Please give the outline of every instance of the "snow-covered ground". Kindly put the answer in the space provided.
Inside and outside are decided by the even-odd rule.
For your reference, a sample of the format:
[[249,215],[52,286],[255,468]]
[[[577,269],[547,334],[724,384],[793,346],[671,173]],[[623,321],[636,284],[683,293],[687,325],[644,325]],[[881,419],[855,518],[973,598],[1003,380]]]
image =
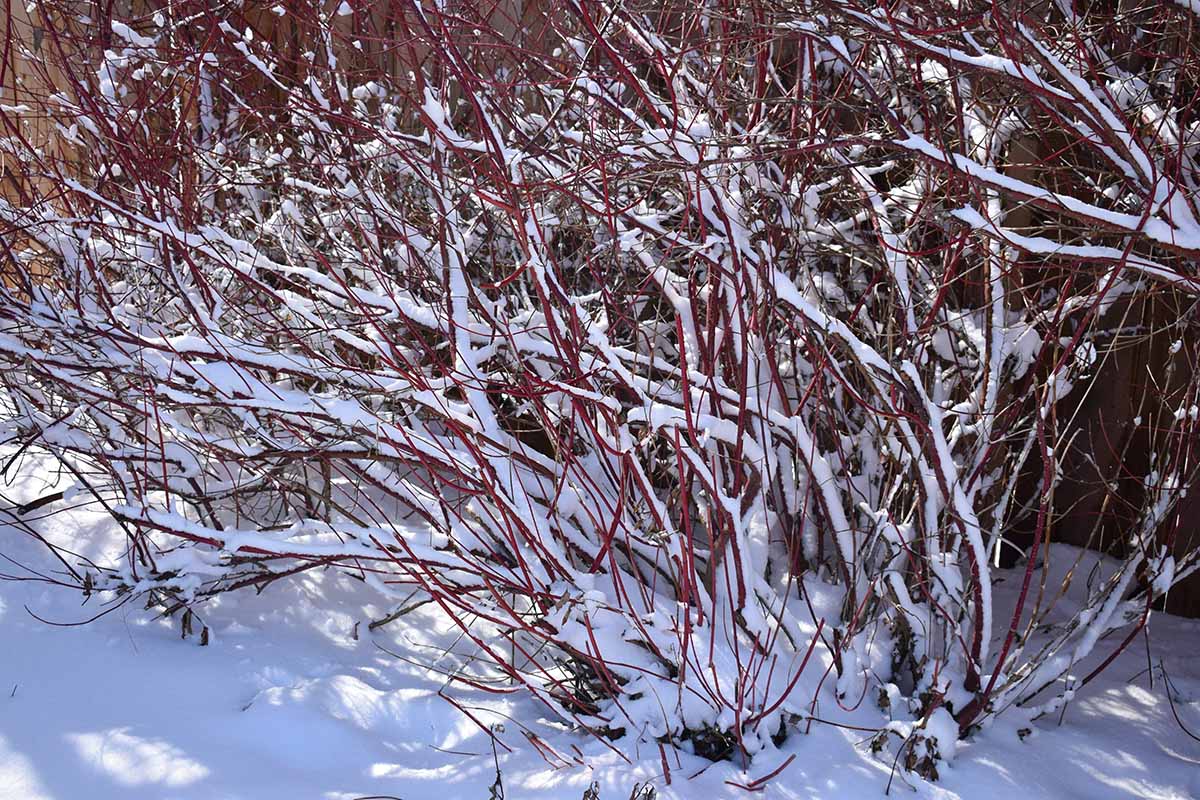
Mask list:
[[[384,612],[356,580],[331,574],[313,574],[209,605],[204,616],[213,633],[208,647],[180,637],[179,620],[158,620],[132,602],[84,626],[53,627],[34,618],[73,624],[104,610],[96,598],[81,607],[80,596],[32,582],[0,582],[0,796],[3,800],[177,798],[265,800],[381,796],[419,800],[488,799],[500,767],[505,798],[581,798],[594,781],[605,800],[627,800],[636,784],[651,783],[660,798],[743,797],[740,787],[785,766],[759,795],[771,798],[870,798],[883,796],[893,772],[891,756],[872,755],[867,732],[817,723],[751,764],[716,763],[624,739],[611,748],[551,724],[543,710],[518,694],[490,694],[447,683],[445,676],[391,655],[438,653],[450,635],[436,616],[418,612],[372,634],[365,623]],[[1148,648],[1141,640],[1074,699],[1061,718],[1039,720],[1024,736],[1003,719],[963,746],[936,784],[896,772],[891,795],[939,798],[1191,798],[1200,796],[1200,746],[1176,724],[1160,667],[1171,677],[1175,712],[1192,731],[1200,731],[1200,621],[1154,616]],[[41,510],[36,529],[88,556],[121,543],[101,513],[61,503]],[[54,568],[38,544],[14,527],[0,528],[1,573],[27,574],[13,562],[44,571]],[[865,728],[879,727],[886,720],[870,700],[848,713],[828,699],[818,715]],[[26,465],[22,476],[2,490],[5,507],[45,493],[46,478]],[[497,753],[483,727],[496,723]],[[462,711],[438,695],[451,692]]]

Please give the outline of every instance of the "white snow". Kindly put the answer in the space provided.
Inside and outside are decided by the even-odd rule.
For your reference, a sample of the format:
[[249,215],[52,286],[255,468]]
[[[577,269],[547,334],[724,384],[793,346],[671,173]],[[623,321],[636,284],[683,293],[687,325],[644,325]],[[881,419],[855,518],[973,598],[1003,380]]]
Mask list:
[[127,25],[114,19],[111,24],[111,30],[117,35],[134,46],[144,48],[156,46],[156,39],[139,34]]
[[[480,726],[438,694],[443,691],[485,726],[496,724],[498,759],[507,798],[577,799],[595,781],[603,798],[626,800],[636,783],[652,783],[661,798],[740,797],[752,782],[786,764],[761,796],[780,799],[881,797],[892,773],[893,751],[872,755],[869,732],[813,722],[806,735],[804,723],[777,749],[769,744],[753,761],[710,764],[690,755],[623,738],[612,748],[544,720],[543,710],[521,693],[491,694],[447,681],[445,674],[465,665],[447,621],[423,609],[373,633],[366,626],[389,610],[368,586],[343,575],[311,572],[265,590],[224,597],[201,611],[213,635],[208,647],[180,637],[179,621],[156,620],[138,604],[126,604],[86,626],[56,627],[37,621],[79,622],[105,609],[96,597],[81,607],[79,594],[33,582],[0,581],[0,800],[143,798],[312,798],[401,797],[416,800],[487,797],[496,774],[490,739]],[[941,745],[953,761],[941,764],[936,784],[898,770],[890,788],[896,796],[945,800],[1019,794],[1026,800],[1046,798],[1190,798],[1200,793],[1199,747],[1174,722],[1160,666],[1169,671],[1176,713],[1194,730],[1200,729],[1200,622],[1157,615],[1150,622],[1151,677],[1140,641],[1053,717],[1030,722],[1014,709],[966,743]],[[81,494],[28,515],[26,521],[45,536],[88,557],[120,549],[121,539],[110,521]],[[56,567],[37,543],[15,526],[0,527],[4,575],[29,577],[17,563],[47,574]],[[813,717],[878,730],[889,723],[869,698],[852,711],[842,710],[829,687],[819,698]],[[1,492],[4,509],[41,496],[51,483],[46,463],[29,460]],[[954,725],[947,713],[935,712],[924,733],[952,741]],[[380,650],[408,656],[453,648],[431,671]],[[998,608],[1011,607],[1013,579],[999,583]],[[1107,651],[1102,647],[1072,674],[1083,675]],[[814,655],[816,674],[829,665],[820,647]]]

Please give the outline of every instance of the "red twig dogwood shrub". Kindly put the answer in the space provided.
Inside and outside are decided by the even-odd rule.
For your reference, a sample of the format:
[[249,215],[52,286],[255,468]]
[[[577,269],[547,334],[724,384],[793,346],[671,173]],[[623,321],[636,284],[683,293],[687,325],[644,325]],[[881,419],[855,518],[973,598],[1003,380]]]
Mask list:
[[[10,22],[7,46],[27,72],[0,112],[7,171],[0,345],[8,440],[52,451],[129,535],[126,563],[64,567],[87,589],[155,596],[173,609],[318,566],[348,569],[406,607],[437,603],[497,670],[591,732],[683,742],[709,756],[757,752],[808,713],[822,679],[809,655],[829,651],[840,697],[880,696],[926,746],[909,766],[932,763],[985,718],[1023,704],[1033,716],[1059,707],[1079,685],[1077,666],[1110,631],[1143,625],[1155,601],[1196,568],[1196,551],[1177,545],[1180,501],[1197,481],[1196,291],[1200,288],[1196,15],[1186,5],[981,2],[603,3],[147,2],[114,17],[111,4],[33,0],[27,37]],[[1094,389],[1108,353],[1153,334],[1171,339],[1152,420],[1156,443],[1121,540],[1121,568],[1089,589],[1082,610],[1035,638],[1059,589],[1040,583],[1066,453],[1079,431],[1066,404]],[[1031,530],[1016,608],[992,602],[997,558],[1020,524]],[[841,607],[813,608],[805,583],[837,587]]]

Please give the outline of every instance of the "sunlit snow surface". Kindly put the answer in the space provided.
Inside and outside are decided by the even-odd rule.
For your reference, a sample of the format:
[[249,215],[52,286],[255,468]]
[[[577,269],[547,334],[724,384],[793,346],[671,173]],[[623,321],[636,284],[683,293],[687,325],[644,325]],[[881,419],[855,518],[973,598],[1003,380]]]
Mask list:
[[[872,755],[867,733],[822,725],[791,735],[778,751],[761,754],[752,764],[708,764],[692,756],[625,739],[611,748],[552,724],[544,710],[519,694],[493,694],[446,682],[444,675],[462,666],[462,658],[444,657],[433,670],[397,658],[380,647],[428,665],[456,636],[436,613],[416,613],[373,634],[365,623],[385,613],[368,590],[349,577],[311,574],[208,606],[204,616],[213,633],[209,647],[181,639],[178,621],[156,620],[132,602],[86,626],[50,627],[30,615],[61,623],[82,621],[104,609],[96,599],[81,607],[79,595],[31,582],[0,582],[0,800],[174,798],[292,800],[386,796],[415,800],[486,799],[497,775],[491,741],[479,726],[500,723],[498,758],[506,798],[578,798],[595,781],[605,800],[627,800],[635,783],[651,782],[663,798],[753,797],[733,784],[749,784],[795,758],[757,796],[771,798],[881,798],[892,774],[892,757]],[[900,798],[1200,798],[1200,744],[1182,732],[1173,717],[1159,667],[1164,665],[1174,688],[1175,710],[1192,731],[1200,731],[1200,622],[1159,615],[1152,618],[1149,651],[1141,639],[1067,707],[1064,717],[1040,720],[1023,738],[1004,718],[962,747],[935,785],[902,773],[892,779],[891,794]],[[33,525],[46,536],[91,556],[122,544],[103,515],[91,508],[60,503],[45,508]],[[0,528],[1,574],[26,574],[7,558],[43,571],[55,566],[30,538],[13,528]],[[863,727],[877,727],[887,721],[869,698],[853,711],[840,710],[829,689],[820,697],[819,716]],[[48,478],[29,460],[2,490],[5,506],[43,495]],[[808,667],[816,680],[829,662],[824,658]],[[451,694],[480,724],[438,695]],[[1016,580],[998,585],[999,600]],[[1103,658],[1122,632],[1096,654]]]

